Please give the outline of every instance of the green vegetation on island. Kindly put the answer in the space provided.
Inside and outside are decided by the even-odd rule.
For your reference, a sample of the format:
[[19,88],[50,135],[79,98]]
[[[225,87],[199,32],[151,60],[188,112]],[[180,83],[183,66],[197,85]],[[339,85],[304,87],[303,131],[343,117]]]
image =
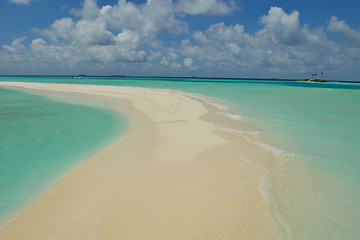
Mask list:
[[323,77],[324,73],[322,71],[321,73],[321,77],[320,79],[315,77],[319,74],[315,73],[311,74],[312,78],[308,79],[310,78],[303,79],[298,81],[307,82],[330,82],[332,81],[324,80]]
[[319,79],[303,79],[298,81],[307,82],[328,82],[330,81]]

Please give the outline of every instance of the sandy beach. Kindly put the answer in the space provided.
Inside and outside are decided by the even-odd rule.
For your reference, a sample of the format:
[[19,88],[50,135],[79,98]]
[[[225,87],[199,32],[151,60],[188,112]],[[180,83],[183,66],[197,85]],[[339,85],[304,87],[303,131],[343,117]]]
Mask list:
[[167,239],[273,239],[282,232],[281,225],[269,210],[269,198],[262,192],[261,185],[264,180],[264,173],[276,160],[276,156],[248,140],[238,133],[224,128],[231,119],[227,119],[226,110],[217,106],[215,100],[196,95],[168,90],[107,86],[31,83],[0,82],[0,86],[44,95],[62,101],[91,105],[125,113],[129,120],[130,129],[126,135],[118,139],[100,152],[73,169],[60,181],[45,193],[34,203],[0,228],[0,239],[140,239],[154,240]]

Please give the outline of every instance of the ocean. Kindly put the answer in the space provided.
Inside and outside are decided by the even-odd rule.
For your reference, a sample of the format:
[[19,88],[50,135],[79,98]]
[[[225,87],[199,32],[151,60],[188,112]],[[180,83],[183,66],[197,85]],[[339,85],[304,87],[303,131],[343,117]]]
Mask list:
[[[358,239],[360,232],[359,224],[360,214],[360,83],[313,83],[289,81],[280,81],[216,79],[170,78],[85,77],[81,78],[61,77],[33,77],[0,77],[0,81],[43,82],[145,87],[170,89],[205,95],[232,103],[235,107],[228,110],[230,115],[238,122],[237,131],[251,133],[252,139],[261,146],[278,155],[279,161],[267,171],[260,187],[269,198],[269,209],[284,227],[283,239]],[[19,150],[23,144],[10,136],[7,144]],[[29,137],[26,123],[21,123],[18,131]],[[12,160],[16,167],[24,156],[19,155]],[[73,120],[59,122],[63,128],[75,121],[75,115]],[[86,129],[89,119],[83,119],[80,124]],[[92,138],[101,141],[109,137],[105,135]],[[66,108],[75,107],[83,109],[85,106],[66,105]],[[5,122],[11,119],[1,118]],[[26,167],[20,171],[27,172]],[[82,136],[74,132],[73,135]],[[33,125],[40,124],[41,120]],[[39,143],[38,148],[43,148]],[[33,109],[30,105],[27,109]],[[32,177],[36,177],[36,172]]]
[[126,131],[127,127],[127,121],[125,116],[101,109],[85,106],[57,102],[41,96],[0,88],[0,222],[4,221],[25,207],[56,182],[70,169],[97,152],[107,145],[114,139]]

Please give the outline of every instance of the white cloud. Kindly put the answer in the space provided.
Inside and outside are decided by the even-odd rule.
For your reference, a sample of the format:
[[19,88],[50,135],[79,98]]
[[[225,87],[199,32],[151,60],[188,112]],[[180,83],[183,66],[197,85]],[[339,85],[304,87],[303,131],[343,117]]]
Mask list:
[[153,60],[160,59],[162,55],[163,54],[159,51],[150,51],[149,57],[147,59],[151,61]]
[[261,23],[265,25],[265,28],[258,34],[264,35],[271,38],[272,41],[276,43],[278,42],[288,44],[296,44],[304,41],[304,37],[299,28],[299,11],[294,11],[289,15],[284,12],[281,8],[277,7],[272,7],[267,15],[262,16]]
[[160,64],[165,66],[169,66],[173,68],[180,68],[181,66],[181,64],[177,62],[178,58],[179,58],[179,54],[177,49],[170,47],[172,48],[167,49],[167,53],[166,51],[167,56],[162,57],[160,63]]
[[189,67],[193,65],[193,59],[189,58],[185,58],[184,61],[184,66]]
[[350,26],[343,21],[339,21],[337,17],[333,16],[330,19],[327,29],[328,30],[334,32],[338,32],[344,34],[349,39],[354,42],[360,44],[360,32],[358,31],[353,30]]
[[79,13],[82,19],[87,20],[91,20],[96,19],[98,15],[100,10],[97,4],[97,1],[95,0],[84,0],[83,7]]
[[160,62],[161,65],[168,66],[172,68],[181,68],[181,64],[177,63],[178,62],[172,61],[167,57],[162,57],[161,61]]
[[26,49],[24,45],[23,46],[23,42],[26,38],[27,37],[24,37],[20,38],[14,39],[12,43],[10,44],[12,45],[3,45],[3,48],[9,52],[14,53],[20,53]]
[[309,30],[306,25],[300,26],[299,13],[295,11],[289,15],[280,8],[276,7],[272,7],[269,11],[268,15],[262,16],[261,21],[264,27],[254,34],[247,33],[243,25],[237,24],[228,26],[223,23],[214,24],[204,31],[200,31],[194,32],[192,36],[196,43],[196,45],[189,40],[182,41],[180,53],[184,56],[216,66],[220,61],[224,67],[227,66],[238,71],[246,71],[250,68],[254,69],[260,67],[285,66],[289,69],[297,64],[302,64],[303,60],[302,57],[315,62],[319,59],[320,52],[330,43],[326,39],[322,29]]
[[19,62],[30,63],[34,62],[41,63],[49,63],[60,62],[72,64],[82,62],[101,62],[105,63],[114,62],[143,61],[145,60],[146,53],[142,50],[138,49],[138,46],[141,36],[134,36],[135,33],[125,31],[114,37],[114,45],[103,45],[81,44],[77,43],[71,44],[48,44],[44,39],[40,38],[33,40],[29,48],[26,48],[22,43],[25,38],[15,39],[11,45],[4,45],[3,47],[5,51],[1,60],[7,59],[8,62]]
[[74,31],[75,25],[72,19],[70,18],[64,18],[56,20],[51,26],[50,29],[46,29],[42,32],[47,36],[50,37],[53,41],[57,40],[59,38],[66,40],[70,40],[72,36],[72,32]]
[[127,2],[126,0],[119,0],[117,4],[113,5],[106,5],[100,8],[97,4],[95,0],[85,0],[82,9],[72,9],[72,13],[77,16],[80,16],[82,20],[87,20],[92,21],[96,19],[106,23],[106,26],[112,29],[131,30],[151,33],[174,34],[187,32],[187,24],[176,17],[175,8],[172,2],[168,0],[149,0],[144,4],[137,5],[131,2]]
[[[49,38],[49,42],[42,38],[36,38],[27,48],[23,43],[25,38],[15,39],[11,45],[4,45],[0,60],[2,66],[12,66],[10,62],[22,62],[28,66],[32,63],[43,64],[48,66],[52,62],[61,62],[64,67],[85,63],[145,62],[147,53],[143,49],[145,45],[154,48],[161,48],[161,42],[156,39],[156,34],[162,33],[171,34],[183,32],[187,31],[186,24],[177,19],[171,1],[165,0],[153,0],[141,5],[136,5],[132,3],[121,0],[114,6],[107,5],[100,8],[97,4],[95,0],[86,0],[81,9],[71,11],[80,19],[64,18],[58,19],[48,28],[38,32]],[[171,62],[169,66],[178,68],[182,66],[175,61],[176,56],[171,54],[167,57]],[[153,51],[152,59],[159,59],[161,55],[161,51]]]
[[[41,38],[35,39],[29,47],[23,45],[24,38],[15,39],[11,45],[4,45],[3,48],[7,55],[25,53],[24,62],[29,61],[34,61],[43,62],[47,61],[92,62],[112,62],[145,61],[147,53],[142,48],[146,45],[153,48],[161,48],[161,42],[156,39],[156,34],[173,34],[184,33],[188,32],[186,23],[176,17],[175,6],[170,0],[149,0],[144,4],[136,4],[123,0],[119,0],[117,4],[99,7],[96,0],[85,0],[81,9],[72,9],[71,12],[80,19],[64,18],[58,19],[48,28],[38,32],[48,37],[50,41],[46,41]],[[170,66],[179,67],[174,54],[169,53],[167,57],[171,62]],[[158,53],[151,55],[152,59],[158,58],[162,55]]]
[[[167,10],[166,4],[172,3],[167,0],[159,0],[149,1],[143,5],[136,5],[132,3],[120,0],[116,6],[107,5],[101,8],[99,8],[94,0],[88,0],[84,2],[83,9],[71,11],[81,18],[76,21],[70,18],[64,18],[56,20],[49,28],[42,31],[43,34],[51,39],[55,44],[43,45],[42,48],[47,48],[48,52],[42,50],[43,58],[47,59],[67,61],[71,59],[75,61],[90,62],[98,61],[102,62],[137,61],[146,61],[146,53],[141,49],[145,44],[152,47],[158,47],[161,45],[156,38],[156,33],[169,32],[175,32],[175,29],[182,30],[176,27],[178,23],[182,26],[180,22],[175,19],[175,15]],[[119,32],[117,35],[113,33],[115,28]],[[39,48],[32,47],[33,52]],[[153,14],[160,11],[164,14]],[[65,54],[59,55],[61,51]],[[162,5],[165,10],[161,10]],[[130,21],[128,26],[126,21]],[[41,56],[38,51],[37,56]],[[172,23],[169,18],[174,20]]]
[[198,14],[207,15],[226,15],[238,9],[238,8],[235,3],[235,1],[231,1],[227,2],[223,0],[179,0],[177,4],[177,10],[184,13],[192,15],[200,15]]
[[300,26],[299,13],[298,11],[294,11],[290,14],[285,13],[282,8],[276,7],[271,7],[267,15],[261,16],[261,22],[265,27],[260,31],[257,34],[259,38],[264,38],[271,41],[275,43],[290,45],[294,45],[301,44],[311,41],[315,42],[320,40],[321,34],[314,34],[309,30],[307,26]]
[[19,4],[28,5],[30,4],[30,0],[10,0],[8,1],[15,4]]
[[94,45],[110,45],[115,43],[115,35],[108,30],[105,22],[99,19],[89,20],[84,20],[82,19],[75,23],[73,21],[71,18],[64,18],[57,20],[52,24],[50,28],[43,31],[44,34],[49,37],[54,41],[68,41],[72,43],[78,43]]
[[[202,29],[189,33],[183,17],[185,10],[179,13],[179,4],[191,4],[186,0],[180,0],[174,3],[168,0],[149,0],[143,4],[136,4],[122,0],[114,5],[98,6],[96,0],[86,0],[81,9],[71,11],[78,17],[57,19],[48,28],[37,32],[42,34],[29,43],[23,38],[17,38],[10,44],[3,45],[0,54],[0,65],[4,74],[9,73],[3,70],[10,69],[16,73],[21,69],[32,71],[39,69],[52,69],[52,71],[82,68],[90,72],[102,71],[106,74],[113,74],[122,69],[128,75],[130,70],[135,75],[198,75],[217,76],[264,76],[290,77],[297,76],[306,77],[306,72],[322,71],[326,73],[355,72],[359,73],[360,57],[360,33],[335,17],[330,18],[327,30],[345,35],[353,44],[343,44],[348,42],[330,40],[323,28],[311,29],[300,21],[300,13],[296,11],[289,13],[278,7],[272,7],[267,14],[259,18],[260,29],[254,33],[248,32],[245,26],[240,23],[229,25],[222,22],[210,25],[207,29]],[[216,6],[216,4],[231,6],[230,2],[211,0],[200,12],[198,4],[202,1],[192,1],[196,14],[210,14],[208,6]],[[160,40],[164,34],[168,34],[174,43],[169,47]]]
[[167,58],[166,57],[162,57],[161,61],[159,62],[163,65],[168,66],[169,64],[169,62]]
[[223,23],[213,24],[207,30],[194,32],[192,36],[195,43],[191,39],[183,40],[178,52],[178,56],[188,57],[201,63],[201,69],[205,71],[211,70],[216,72],[238,74],[244,76],[245,73],[258,75],[260,74],[275,75],[279,74],[291,76],[301,75],[302,77],[306,77],[307,72],[318,71],[329,71],[335,72],[342,68],[342,70],[354,68],[360,62],[360,58],[354,54],[360,52],[360,48],[352,48],[347,49],[343,46],[339,46],[336,42],[327,39],[325,34],[322,28],[314,29],[310,29],[305,25],[301,26],[299,17],[299,13],[295,11],[290,14],[285,13],[281,8],[274,7],[270,9],[269,13],[261,18],[260,23],[264,25],[259,31],[252,34],[246,32],[243,25],[237,24],[228,26]]
[[220,23],[211,25],[206,31],[206,33],[210,38],[219,40],[227,42],[243,42],[245,43],[251,41],[251,38],[249,34],[245,32],[244,27],[245,26],[237,24],[233,26],[225,26],[223,22]]
[[109,31],[106,27],[106,23],[101,21],[96,20],[92,21],[82,20],[77,23],[73,33],[73,41],[77,41],[83,44],[96,45],[111,45],[115,44],[115,38],[114,34]]
[[121,0],[114,6],[106,6],[102,8],[100,12],[101,16],[100,17],[105,20],[110,27],[116,29],[123,29],[146,32],[149,33],[174,34],[183,33],[187,32],[187,24],[176,18],[174,7],[171,1],[167,0],[155,0],[147,1],[147,4],[136,5],[130,2],[126,2],[125,0]]

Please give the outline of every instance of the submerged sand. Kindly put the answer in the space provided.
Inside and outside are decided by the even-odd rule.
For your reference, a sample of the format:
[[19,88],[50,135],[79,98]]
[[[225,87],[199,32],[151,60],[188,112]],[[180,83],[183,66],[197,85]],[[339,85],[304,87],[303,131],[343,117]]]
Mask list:
[[122,112],[128,116],[130,124],[129,132],[98,153],[72,170],[28,208],[0,228],[0,239],[139,239],[144,240],[208,239],[274,239],[282,233],[281,225],[269,209],[269,199],[262,191],[261,187],[266,169],[276,161],[276,156],[250,141],[244,135],[225,127],[231,124],[223,107],[219,108],[216,101],[200,96],[175,91],[125,87],[57,84],[0,82],[0,86],[42,94],[63,101],[92,105]]

